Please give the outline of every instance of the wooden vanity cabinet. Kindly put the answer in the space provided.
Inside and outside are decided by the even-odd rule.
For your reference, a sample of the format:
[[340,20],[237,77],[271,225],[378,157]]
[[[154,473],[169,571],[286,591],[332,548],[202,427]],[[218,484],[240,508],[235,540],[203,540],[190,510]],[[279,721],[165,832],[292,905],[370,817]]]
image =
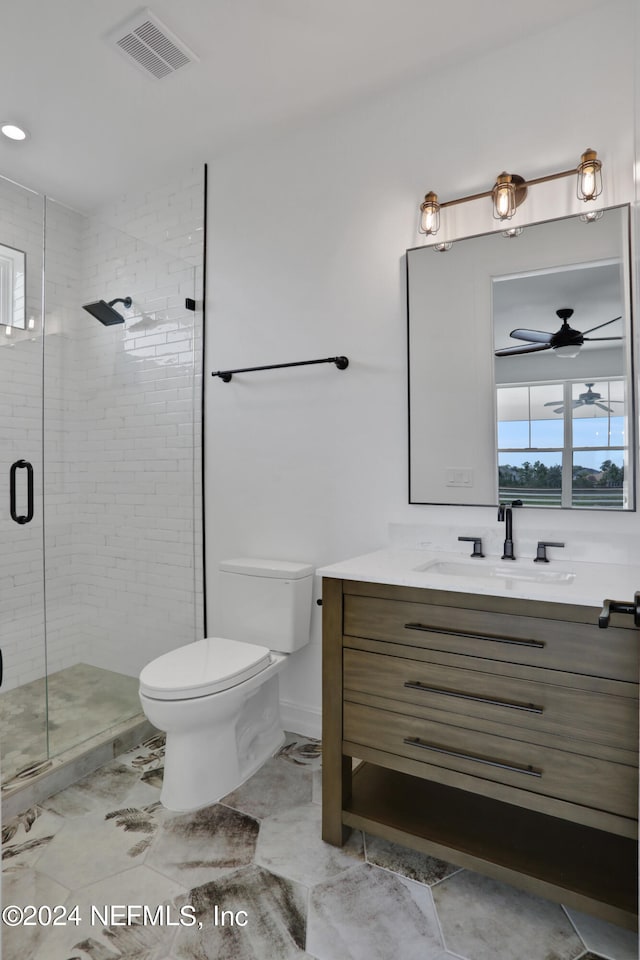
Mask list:
[[629,618],[613,617],[607,631],[597,628],[598,608],[324,578],[323,585],[323,840],[340,846],[355,827],[628,927],[637,926],[638,694],[638,648],[640,633]]

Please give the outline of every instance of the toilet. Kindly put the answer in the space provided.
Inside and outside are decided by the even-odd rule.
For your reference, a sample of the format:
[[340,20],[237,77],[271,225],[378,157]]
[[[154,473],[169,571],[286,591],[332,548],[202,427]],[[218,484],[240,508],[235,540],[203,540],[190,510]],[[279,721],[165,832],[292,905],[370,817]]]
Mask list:
[[290,653],[309,643],[313,572],[313,566],[298,562],[241,558],[220,562],[220,636],[209,637],[177,648],[146,664],[140,675],[139,695],[143,711],[151,723],[166,734],[164,779],[160,800],[165,807],[177,811],[189,811],[216,802],[254,774],[285,742],[279,714],[278,674]]

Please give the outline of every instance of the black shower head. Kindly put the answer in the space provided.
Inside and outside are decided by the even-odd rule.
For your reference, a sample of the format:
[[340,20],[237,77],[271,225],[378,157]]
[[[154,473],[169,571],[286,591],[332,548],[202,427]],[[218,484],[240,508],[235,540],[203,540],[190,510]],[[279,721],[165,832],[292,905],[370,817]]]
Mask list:
[[108,303],[102,300],[83,305],[83,309],[87,311],[104,325],[111,325],[123,323],[124,319],[112,306],[117,303],[123,303],[126,308],[130,308],[132,304],[132,297],[114,299]]

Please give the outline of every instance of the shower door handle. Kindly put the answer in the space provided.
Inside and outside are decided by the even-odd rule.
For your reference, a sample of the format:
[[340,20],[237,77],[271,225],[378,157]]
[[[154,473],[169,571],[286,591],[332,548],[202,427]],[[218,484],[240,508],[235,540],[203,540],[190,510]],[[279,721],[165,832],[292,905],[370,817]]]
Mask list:
[[[32,464],[24,460],[18,460],[10,467],[10,514],[12,519],[19,524],[25,524],[29,522],[33,519],[34,511],[34,489],[33,468]],[[16,475],[18,469],[26,469],[27,473],[27,514],[23,515],[18,515],[16,511]]]

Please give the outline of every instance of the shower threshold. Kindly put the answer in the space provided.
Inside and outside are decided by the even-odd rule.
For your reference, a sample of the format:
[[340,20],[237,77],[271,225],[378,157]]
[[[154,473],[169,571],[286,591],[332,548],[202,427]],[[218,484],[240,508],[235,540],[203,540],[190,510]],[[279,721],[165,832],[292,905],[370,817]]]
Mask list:
[[53,758],[33,765],[29,771],[23,771],[2,785],[0,807],[3,822],[44,800],[106,764],[120,754],[129,750],[147,738],[158,732],[141,713],[93,737]]
[[[3,693],[0,699],[0,738],[2,751],[2,779],[1,804],[3,820],[42,800],[93,771],[155,732],[140,710],[136,679],[85,664],[77,664],[42,679]],[[45,682],[47,687],[50,757],[44,756],[43,742],[47,719],[45,708]]]

